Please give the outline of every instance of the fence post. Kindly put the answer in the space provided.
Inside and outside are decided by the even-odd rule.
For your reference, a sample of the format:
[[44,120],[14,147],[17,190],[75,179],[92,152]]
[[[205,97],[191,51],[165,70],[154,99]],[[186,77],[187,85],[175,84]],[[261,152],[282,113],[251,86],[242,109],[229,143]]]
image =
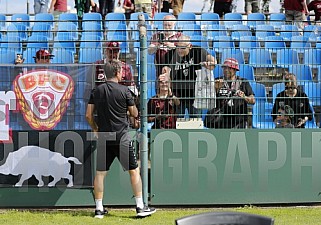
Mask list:
[[138,19],[139,36],[140,42],[140,52],[139,50],[140,58],[140,104],[141,112],[140,110],[141,115],[140,116],[141,126],[140,128],[141,132],[139,146],[140,150],[141,168],[141,173],[143,189],[143,198],[145,205],[148,205],[148,151],[147,122],[147,65],[147,33],[146,22],[143,14],[139,14]]

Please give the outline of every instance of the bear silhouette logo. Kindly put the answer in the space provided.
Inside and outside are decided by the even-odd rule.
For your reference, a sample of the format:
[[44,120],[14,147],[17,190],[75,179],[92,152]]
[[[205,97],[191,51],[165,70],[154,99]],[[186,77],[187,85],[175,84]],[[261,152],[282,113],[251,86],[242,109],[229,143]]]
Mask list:
[[9,175],[21,175],[20,180],[14,185],[17,187],[21,187],[24,181],[27,180],[33,176],[38,180],[38,187],[45,186],[41,176],[52,176],[54,180],[47,184],[49,187],[53,187],[59,181],[64,178],[69,180],[67,187],[73,187],[73,176],[69,174],[71,167],[69,161],[72,161],[76,164],[82,164],[78,159],[74,157],[70,157],[66,158],[61,153],[53,152],[48,149],[36,146],[24,146],[16,151],[9,153],[5,163],[0,166],[0,174]]

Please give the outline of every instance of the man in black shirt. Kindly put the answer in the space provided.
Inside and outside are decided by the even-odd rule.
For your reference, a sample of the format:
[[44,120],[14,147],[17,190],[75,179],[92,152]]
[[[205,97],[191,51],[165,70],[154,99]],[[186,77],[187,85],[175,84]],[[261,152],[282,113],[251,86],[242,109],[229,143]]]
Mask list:
[[[128,170],[136,202],[136,211],[138,217],[144,217],[150,215],[157,210],[144,206],[142,195],[142,185],[139,168],[137,162],[135,154],[128,131],[128,116],[138,117],[138,112],[133,97],[128,87],[119,84],[122,78],[122,67],[119,61],[113,60],[109,63],[105,64],[104,69],[105,70],[106,82],[96,87],[91,96],[86,114],[86,118],[94,132],[95,136],[98,136],[97,151],[97,163],[96,174],[94,182],[94,191],[96,207],[95,214],[95,218],[102,218],[107,212],[103,207],[102,203],[104,187],[104,179],[113,161],[117,157],[125,171]],[[94,108],[97,113],[97,123],[95,122],[93,114]]]
[[235,75],[239,69],[239,65],[237,60],[233,58],[227,58],[222,66],[224,76],[219,78],[215,79],[215,85],[217,100],[216,104],[216,108],[208,112],[205,121],[205,126],[209,128],[246,128],[247,124],[247,115],[248,113],[247,104],[255,104],[254,94],[248,80]]
[[283,107],[287,105],[293,109],[294,113],[292,123],[296,128],[305,128],[305,124],[308,120],[312,121],[312,112],[309,104],[309,100],[306,94],[298,88],[296,78],[294,74],[289,73],[285,75],[285,90],[277,94],[273,108],[272,113],[272,117],[275,122],[277,119],[278,109]]
[[163,67],[163,74],[167,74],[172,79],[173,92],[177,94],[180,99],[180,105],[177,111],[180,117],[184,116],[186,107],[188,109],[189,117],[193,118],[197,117],[201,117],[201,109],[196,109],[193,105],[195,97],[195,92],[196,70],[200,70],[202,66],[203,66],[210,70],[213,70],[216,64],[216,59],[203,48],[196,46],[192,46],[189,36],[182,35],[178,38],[175,51],[168,52],[168,54],[173,54],[166,58],[167,62],[164,64],[168,65]]

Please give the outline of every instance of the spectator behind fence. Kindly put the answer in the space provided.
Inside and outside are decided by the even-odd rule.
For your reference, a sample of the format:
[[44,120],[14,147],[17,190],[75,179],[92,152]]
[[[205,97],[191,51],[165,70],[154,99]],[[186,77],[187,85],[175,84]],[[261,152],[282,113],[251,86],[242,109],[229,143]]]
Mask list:
[[293,126],[292,121],[294,115],[294,111],[293,110],[290,106],[286,105],[282,107],[279,107],[276,117],[275,124],[276,128],[294,128],[294,124]]
[[215,0],[214,4],[214,8],[213,9],[214,13],[220,14],[219,15],[222,19],[224,15],[224,14],[231,13],[232,11],[232,4],[233,0]]
[[169,77],[165,75],[160,75],[158,79],[157,86],[157,94],[151,98],[148,102],[148,122],[154,122],[152,129],[176,129],[176,121],[177,117],[175,108],[180,104],[180,100],[172,93],[171,86],[171,81]]
[[209,111],[208,112],[205,119],[205,126],[209,128],[246,128],[247,124],[248,110],[248,104],[255,104],[255,100],[253,91],[247,79],[242,78],[236,75],[236,73],[239,69],[239,65],[237,60],[233,58],[227,58],[222,66],[223,68],[223,77],[215,79],[216,96],[217,96],[216,108]]
[[55,56],[51,54],[48,50],[43,49],[36,51],[36,56],[32,58],[36,59],[35,60],[35,63],[43,64],[47,64],[51,63],[51,59]]
[[[100,13],[102,16],[102,21],[105,21],[105,18],[108,13],[110,13],[114,12],[115,2],[114,0],[99,0],[99,3]],[[103,23],[103,27],[105,30],[105,23]]]
[[177,41],[178,37],[181,36],[181,33],[176,31],[175,28],[176,22],[176,18],[172,15],[166,15],[163,19],[163,31],[159,31],[154,34],[151,39],[151,43],[148,48],[148,53],[151,54],[155,54],[155,59],[156,73],[158,77],[160,73],[161,75],[163,64],[166,62],[165,57],[170,55],[167,54],[170,51],[175,49],[175,42],[173,41]]
[[307,5],[309,11],[314,11],[315,15],[315,21],[316,21],[320,22],[321,12],[321,0],[313,0],[315,1],[311,1],[308,5],[308,7]]
[[185,0],[171,0],[170,3],[170,5],[173,11],[173,15],[177,18],[179,13],[181,13],[183,11],[184,1]]
[[67,12],[67,0],[52,0],[48,12],[53,14],[54,16],[54,20],[57,21],[58,21],[59,15],[63,13]]
[[245,0],[245,13],[247,14],[254,13],[258,13],[260,11],[259,8],[259,0]]
[[152,18],[152,0],[135,0],[135,12],[141,12],[146,13],[148,14],[150,19]]
[[302,30],[304,29],[304,21],[306,20],[306,16],[305,16],[308,12],[308,10],[307,5],[305,0],[284,0],[284,6],[286,18],[287,21],[291,21],[297,24],[298,28]]
[[99,13],[100,11],[99,7],[97,5],[94,0],[75,0],[75,7],[77,11],[78,21],[79,26],[79,30],[82,30],[82,22],[83,14],[92,11],[90,12],[95,12]]
[[[54,56],[48,50],[44,49],[41,49],[37,51],[35,56],[33,58],[35,59],[35,63],[42,64],[47,64],[51,63],[51,60]],[[24,63],[24,59],[22,55],[23,54],[17,54],[17,58],[15,60],[15,64],[20,64]]]
[[272,113],[272,117],[274,121],[277,119],[277,113],[279,108],[285,107],[285,104],[289,106],[293,109],[294,113],[292,124],[297,128],[304,128],[305,124],[308,120],[312,120],[312,112],[310,108],[308,96],[299,88],[298,89],[296,77],[294,74],[289,73],[284,76],[285,90],[277,94],[273,108]]
[[96,77],[99,74],[107,75],[104,72],[103,65],[108,62],[111,62],[112,60],[116,60],[121,62],[122,68],[122,79],[119,83],[126,86],[132,86],[132,89],[135,94],[138,95],[138,93],[134,80],[130,66],[126,63],[119,60],[120,52],[120,43],[111,41],[112,42],[106,42],[105,57],[105,59],[97,61],[96,64],[98,64],[96,67]]
[[203,65],[208,69],[213,70],[216,64],[216,59],[203,48],[197,47],[192,46],[189,36],[181,35],[178,39],[176,43],[176,47],[175,51],[170,51],[166,54],[171,54],[167,57],[164,57],[168,60],[162,70],[163,74],[170,76],[173,83],[173,91],[179,96],[180,100],[180,104],[178,112],[180,116],[184,116],[186,107],[188,110],[189,116],[192,118],[201,117],[201,109],[196,109],[193,105],[195,96],[195,92],[196,70],[200,70]]
[[34,0],[34,14],[45,13],[49,12],[48,11],[48,8],[49,0]]
[[[123,3],[123,9],[125,10],[125,14],[126,20],[130,20],[130,18],[131,14],[135,12],[135,6],[134,2],[135,4],[134,0],[124,0]],[[117,4],[119,5],[117,6],[121,6],[121,1],[119,0]]]
[[97,86],[90,99],[89,104],[97,110],[98,123],[94,120],[93,109],[91,108],[86,110],[86,118],[92,129],[95,136],[98,136],[97,149],[97,154],[96,173],[94,181],[94,193],[96,209],[95,210],[95,218],[102,219],[107,212],[103,206],[104,184],[104,179],[109,169],[115,158],[119,160],[124,170],[129,172],[131,184],[136,203],[136,215],[139,217],[145,217],[157,211],[153,208],[150,208],[144,205],[142,194],[142,183],[139,168],[136,157],[131,138],[128,131],[128,114],[133,117],[138,117],[138,112],[133,97],[128,88],[118,83],[122,78],[122,66],[120,62],[116,60],[104,64],[104,68],[107,80],[102,85]]

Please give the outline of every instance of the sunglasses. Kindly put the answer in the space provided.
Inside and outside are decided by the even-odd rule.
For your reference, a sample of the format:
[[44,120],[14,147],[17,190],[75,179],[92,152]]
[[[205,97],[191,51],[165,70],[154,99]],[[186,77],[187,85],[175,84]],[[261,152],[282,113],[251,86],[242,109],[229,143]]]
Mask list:
[[285,86],[285,90],[293,89],[291,90],[293,90],[297,88],[296,86]]

